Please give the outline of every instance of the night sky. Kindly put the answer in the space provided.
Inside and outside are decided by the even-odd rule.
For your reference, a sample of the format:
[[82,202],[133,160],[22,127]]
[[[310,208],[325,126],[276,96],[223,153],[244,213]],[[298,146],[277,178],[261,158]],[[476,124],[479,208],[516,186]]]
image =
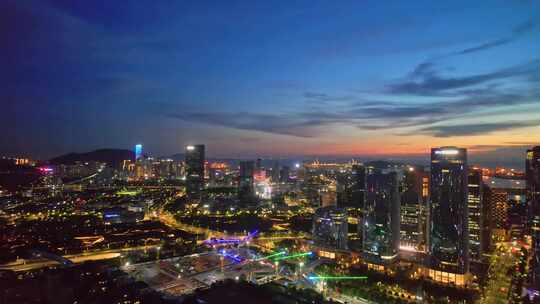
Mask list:
[[472,154],[490,159],[523,161],[525,148],[540,143],[540,1],[418,1],[110,1],[46,1],[2,0],[0,4],[0,155],[24,155],[42,159],[69,152],[83,152],[100,148],[130,148],[140,141],[148,153],[158,156],[181,152],[187,143],[205,143],[210,157],[290,156],[405,156],[426,155],[431,146],[454,145],[468,147]]

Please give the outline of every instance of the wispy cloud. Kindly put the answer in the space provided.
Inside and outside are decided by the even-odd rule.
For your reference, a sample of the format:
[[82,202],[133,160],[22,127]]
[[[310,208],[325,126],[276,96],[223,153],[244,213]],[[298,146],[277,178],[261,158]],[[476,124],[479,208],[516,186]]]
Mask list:
[[236,129],[243,130],[257,131],[282,135],[288,135],[307,138],[316,136],[320,133],[309,127],[320,125],[325,123],[324,121],[303,119],[302,117],[295,116],[263,114],[258,113],[240,112],[226,113],[228,112],[216,113],[190,111],[182,113],[169,113],[165,115],[168,117],[178,119],[185,121],[210,125],[219,126]]
[[499,38],[501,39],[496,39],[479,45],[464,49],[454,54],[459,54],[461,55],[468,54],[485,50],[493,48],[507,44],[515,40],[512,38]]
[[419,132],[431,135],[435,137],[470,136],[491,133],[496,131],[516,129],[527,127],[540,126],[540,120],[533,120],[529,121],[511,121],[492,123],[465,124],[455,125],[439,125],[422,128],[417,132]]
[[455,77],[449,77],[441,76],[433,63],[422,63],[415,68],[404,81],[388,85],[386,88],[386,93],[393,94],[401,94],[427,96],[456,95],[452,90],[462,89],[478,85],[488,84],[494,81],[507,79],[517,77],[523,77],[527,80],[540,76],[540,58],[530,62],[486,73],[467,76]]
[[354,99],[354,96],[350,95],[332,95],[324,93],[316,92],[305,92],[303,96],[306,100],[314,102],[323,102],[346,101]]
[[391,101],[355,102],[340,107],[284,113],[224,112],[211,112],[193,109],[179,109],[172,105],[161,105],[152,107],[152,111],[159,115],[184,121],[224,127],[241,130],[247,130],[306,138],[319,136],[329,126],[338,124],[353,126],[363,130],[395,129],[407,127],[418,128],[417,134],[428,134],[438,137],[444,137],[458,135],[488,133],[492,131],[524,126],[522,122],[509,122],[497,124],[437,126],[432,125],[472,114],[482,109],[531,104],[540,102],[540,92],[528,94],[503,94],[495,90],[473,91],[461,99],[450,101],[436,101],[428,103],[403,105]]
[[482,43],[478,45],[461,50],[451,54],[448,56],[459,55],[463,55],[473,53],[490,49],[505,45],[513,42],[517,39],[522,35],[527,33],[533,30],[537,25],[537,21],[533,19],[529,19],[513,28],[511,34],[509,36],[492,40],[487,42]]

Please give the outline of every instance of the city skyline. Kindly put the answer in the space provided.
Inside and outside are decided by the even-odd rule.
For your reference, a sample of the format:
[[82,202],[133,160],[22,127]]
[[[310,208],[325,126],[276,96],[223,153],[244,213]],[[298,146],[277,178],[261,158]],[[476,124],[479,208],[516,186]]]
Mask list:
[[540,304],[540,1],[523,0],[451,1],[307,1],[220,1],[0,0],[0,232],[0,304],[7,303],[164,303],[351,304],[385,303]]
[[5,132],[0,141],[0,155],[29,155],[43,160],[69,152],[84,152],[101,148],[128,148],[140,142],[154,155],[172,155],[191,143],[205,143],[210,157],[304,156],[428,158],[430,147],[455,145],[468,149],[471,161],[479,159],[522,167],[526,149],[537,144],[540,116],[538,82],[540,78],[540,52],[539,3],[526,1],[478,3],[455,2],[451,4],[414,2],[389,4],[343,2],[338,6],[320,2],[284,6],[259,3],[177,3],[140,5],[129,1],[118,7],[105,2],[82,3],[5,1],[0,6],[4,28],[0,40],[3,46],[0,77],[4,85],[0,125]]

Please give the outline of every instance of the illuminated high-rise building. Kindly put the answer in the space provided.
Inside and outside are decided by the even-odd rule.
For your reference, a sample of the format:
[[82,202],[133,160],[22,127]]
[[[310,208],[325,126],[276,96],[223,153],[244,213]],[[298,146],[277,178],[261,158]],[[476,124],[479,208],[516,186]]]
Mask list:
[[407,252],[415,252],[423,249],[425,242],[425,234],[426,230],[424,217],[426,205],[426,196],[423,195],[424,189],[424,181],[427,177],[427,173],[425,173],[422,167],[417,167],[409,166],[404,172],[401,197],[400,216],[400,250]]
[[201,192],[204,187],[204,178],[205,156],[205,145],[189,145],[185,147],[185,162],[186,184],[186,189],[188,197],[192,199],[200,199]]
[[241,161],[239,167],[238,195],[240,200],[244,202],[247,202],[254,198],[254,179],[255,163],[252,161]]
[[527,191],[528,213],[528,229],[532,239],[531,256],[532,254],[530,273],[530,282],[536,289],[540,289],[540,146],[537,146],[527,151],[526,160],[526,183]]
[[397,173],[395,172],[384,173],[376,171],[366,176],[366,196],[363,220],[363,242],[362,246],[364,259],[369,263],[380,265],[386,265],[395,262],[398,256],[400,229],[399,217],[400,213],[400,200]]
[[273,164],[271,172],[271,179],[272,183],[279,183],[280,181],[280,169],[279,162],[275,161]]
[[289,182],[290,174],[290,167],[288,166],[283,166],[280,171],[280,182],[283,183],[287,183]]
[[139,160],[142,156],[142,144],[136,144],[134,150],[135,156],[135,160]]
[[427,276],[434,280],[445,283],[451,283],[462,286],[467,283],[466,276],[469,270],[469,259],[468,210],[467,200],[468,192],[468,178],[467,153],[466,149],[453,147],[431,148],[431,167],[429,217],[430,216],[429,242],[428,246],[429,260],[428,264],[429,270]]
[[333,249],[347,250],[348,232],[347,214],[346,210],[332,206],[318,208],[313,217],[313,228],[312,230],[313,240],[316,246]]
[[468,176],[468,219],[469,241],[469,247],[470,259],[474,261],[480,261],[482,252],[484,239],[483,234],[483,212],[485,212],[483,206],[483,189],[482,170],[477,168],[470,168]]
[[360,164],[355,164],[351,166],[350,189],[350,201],[348,205],[350,208],[354,208],[357,218],[358,216],[357,235],[359,240],[358,243],[358,248],[362,248],[363,228],[363,215],[366,193],[366,167]]
[[351,193],[352,193],[351,197],[352,201],[351,203],[351,207],[358,208],[362,209],[364,207],[366,186],[366,168],[362,165],[357,164],[352,166],[351,173]]

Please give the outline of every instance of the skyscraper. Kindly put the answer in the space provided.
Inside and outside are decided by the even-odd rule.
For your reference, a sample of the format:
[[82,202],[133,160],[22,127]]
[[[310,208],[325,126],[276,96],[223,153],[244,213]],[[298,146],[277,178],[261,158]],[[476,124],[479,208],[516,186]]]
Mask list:
[[468,179],[468,214],[469,244],[470,259],[476,261],[480,261],[484,241],[482,228],[483,226],[482,213],[486,211],[483,210],[483,193],[482,170],[477,168],[473,168],[469,170]]
[[289,182],[290,174],[290,167],[288,166],[283,166],[280,171],[280,182],[283,183],[287,183]]
[[540,146],[537,146],[527,151],[526,160],[526,180],[528,209],[528,224],[529,232],[532,238],[532,245],[531,252],[532,256],[530,274],[530,280],[532,285],[539,289],[540,289]]
[[192,199],[200,199],[201,192],[204,186],[204,174],[205,152],[205,145],[188,145],[185,149],[185,160],[186,184],[186,188],[188,197]]
[[362,165],[356,164],[351,167],[351,186],[350,193],[351,191],[350,200],[351,200],[350,205],[351,207],[356,209],[358,218],[357,233],[359,240],[358,248],[362,248],[363,230],[363,214],[365,202],[366,190],[366,167]]
[[352,198],[351,207],[358,208],[362,209],[364,207],[366,186],[366,168],[362,165],[353,165],[351,171],[351,186]]
[[135,155],[135,159],[136,161],[140,159],[142,156],[142,144],[136,144],[134,150]]
[[363,222],[363,254],[365,261],[378,265],[386,265],[395,261],[398,256],[400,227],[399,229],[400,201],[397,175],[395,172],[383,173],[378,170],[367,176],[367,188]]
[[347,250],[348,225],[347,220],[347,214],[346,210],[332,206],[317,208],[313,218],[313,238],[315,245],[326,248]]
[[424,180],[427,176],[422,167],[409,167],[404,171],[403,188],[401,195],[400,216],[400,248],[405,251],[410,251],[414,252],[421,249],[425,244],[425,224],[423,220],[423,215],[425,212],[425,202],[423,194],[423,184]]
[[255,165],[253,161],[241,161],[239,167],[239,172],[238,193],[239,199],[244,202],[249,202],[254,196],[254,173]]
[[272,183],[279,183],[280,181],[280,169],[279,162],[276,161],[273,163],[271,175],[271,179]]
[[466,149],[453,147],[431,148],[431,171],[430,190],[431,194],[430,207],[430,232],[428,249],[429,257],[429,270],[428,275],[431,279],[441,282],[462,285],[466,284],[466,278],[469,268],[469,252],[468,247],[469,243],[468,228],[467,183],[468,173]]

